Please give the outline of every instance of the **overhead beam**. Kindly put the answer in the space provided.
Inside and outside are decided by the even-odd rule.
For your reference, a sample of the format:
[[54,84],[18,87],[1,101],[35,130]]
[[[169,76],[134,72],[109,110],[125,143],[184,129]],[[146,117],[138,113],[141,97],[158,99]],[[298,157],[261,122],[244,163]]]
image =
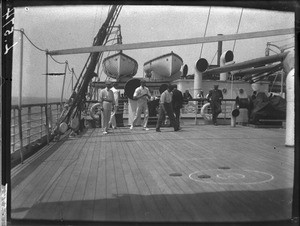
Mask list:
[[48,51],[47,54],[54,55],[58,55],[77,54],[99,52],[128,50],[137,49],[154,48],[172,46],[187,45],[203,43],[209,43],[222,41],[226,41],[257,38],[272,36],[286,35],[290,34],[294,34],[294,28],[289,28],[287,29],[283,29],[264,31],[244,33],[239,34],[223,35],[214,36],[197,38],[184,39],[170,40],[159,41],[153,42],[147,42],[127,44],[119,44],[107,46],[96,46],[79,48],[59,50]]

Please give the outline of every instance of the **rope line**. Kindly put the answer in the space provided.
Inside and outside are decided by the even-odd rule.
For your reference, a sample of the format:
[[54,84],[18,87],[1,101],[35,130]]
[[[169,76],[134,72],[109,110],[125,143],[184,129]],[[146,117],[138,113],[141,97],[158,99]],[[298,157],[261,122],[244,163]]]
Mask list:
[[52,55],[49,55],[53,60],[54,61],[59,64],[65,64],[67,62],[60,62],[54,59]]
[[[210,6],[207,19],[206,26],[205,30],[204,37],[206,36],[207,29],[210,16],[211,8]],[[202,42],[200,54],[200,59],[202,55],[203,45],[204,45]]]
[[[14,29],[14,31],[18,31],[22,33],[33,46],[37,49],[43,52],[47,53],[47,50],[44,50],[40,48],[31,41],[30,39],[23,30],[18,29]],[[52,58],[52,60],[59,64],[67,64],[67,66],[69,70],[70,71],[72,72],[69,67],[68,61],[67,60],[64,62],[60,62],[55,59],[52,55],[48,55]]]
[[32,45],[37,49],[43,52],[47,52],[47,51],[40,48],[33,43],[25,33],[24,31],[18,29],[14,29],[15,31],[19,31],[19,32],[23,33],[23,34]]
[[[236,33],[237,35],[240,27],[241,20],[243,13],[243,7],[242,9],[239,20],[237,29]],[[236,42],[236,38],[234,41],[233,50],[232,49],[233,53],[235,48]]]
[[215,52],[215,53],[213,58],[211,62],[210,61],[210,65],[211,65],[217,54],[218,50]]

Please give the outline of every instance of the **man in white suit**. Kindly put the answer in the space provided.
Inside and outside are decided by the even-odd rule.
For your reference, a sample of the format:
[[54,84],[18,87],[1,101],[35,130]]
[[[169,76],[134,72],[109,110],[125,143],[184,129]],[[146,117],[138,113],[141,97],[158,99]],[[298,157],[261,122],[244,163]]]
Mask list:
[[114,109],[115,101],[113,92],[111,89],[112,85],[111,81],[106,81],[105,83],[106,87],[100,91],[99,97],[101,106],[100,107],[100,108],[102,112],[102,122],[103,134],[107,134],[108,132],[109,127],[109,123],[111,116],[112,110]]

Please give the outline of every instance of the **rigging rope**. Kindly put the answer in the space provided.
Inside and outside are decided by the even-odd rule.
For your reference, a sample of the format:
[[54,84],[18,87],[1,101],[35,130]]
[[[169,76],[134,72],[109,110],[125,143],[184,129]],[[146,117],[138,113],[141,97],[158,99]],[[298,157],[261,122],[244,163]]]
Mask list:
[[[243,7],[242,9],[239,20],[238,27],[236,33],[237,35],[240,27],[241,20],[243,13]],[[236,42],[236,38],[234,41],[233,50],[232,49],[233,53],[235,48]]]
[[59,64],[65,64],[67,62],[58,62],[58,61],[54,59],[52,55],[49,55],[53,60],[54,61]]
[[217,54],[218,50],[215,52],[215,53],[213,58],[211,62],[210,61],[210,65],[211,65],[213,61]]
[[19,32],[23,33],[23,34],[32,45],[37,49],[43,52],[47,52],[47,51],[40,48],[35,45],[29,38],[25,33],[24,31],[18,29],[14,29],[15,31],[19,31]]
[[[210,16],[211,8],[210,6],[207,19],[206,26],[205,30],[204,37],[206,36],[207,29]],[[202,42],[200,54],[200,59],[202,55],[203,46],[203,43]]]
[[[46,49],[44,50],[40,48],[31,41],[30,39],[23,30],[18,29],[14,29],[14,31],[18,31],[22,33],[33,46],[37,49],[43,52],[47,53],[47,50]],[[59,64],[67,64],[68,66],[68,62],[67,60],[64,62],[60,62],[55,59],[54,59],[52,55],[49,55],[53,60],[54,61]]]

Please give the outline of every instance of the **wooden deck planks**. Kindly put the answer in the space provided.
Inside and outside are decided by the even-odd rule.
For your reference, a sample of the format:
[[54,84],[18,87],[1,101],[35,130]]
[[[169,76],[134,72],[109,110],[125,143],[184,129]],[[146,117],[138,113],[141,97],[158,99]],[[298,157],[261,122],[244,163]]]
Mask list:
[[[13,218],[31,218],[75,220],[116,221],[222,221],[278,219],[283,219],[291,213],[291,204],[293,168],[293,151],[283,145],[284,135],[280,129],[271,130],[241,127],[217,126],[204,125],[196,126],[185,124],[183,131],[173,133],[172,128],[162,128],[162,132],[158,133],[154,130],[144,131],[140,128],[135,128],[132,132],[127,128],[118,128],[111,134],[103,135],[100,128],[89,130],[81,136],[72,140],[68,140],[17,187],[13,191]],[[249,184],[218,184],[190,180],[189,175],[194,172],[216,169],[222,166],[228,166],[232,169],[243,169],[263,171],[273,175],[274,179],[267,183]],[[182,173],[182,176],[172,177],[169,173]]]
[[[106,142],[101,142],[98,139],[97,144],[97,150],[99,151],[98,160],[97,158],[98,163],[97,174],[96,183],[96,187],[95,191],[96,191],[94,199],[95,200],[93,213],[93,217],[92,219],[96,221],[105,221],[106,219],[106,170],[105,172],[106,164],[106,151],[104,147],[105,143]],[[94,136],[101,137],[101,130],[96,130],[94,134]]]
[[[21,205],[24,211],[17,211],[16,215],[25,216],[32,207],[37,204],[41,204],[43,196],[46,196],[45,191],[50,191],[51,187],[55,181],[56,176],[62,171],[64,167],[59,167],[64,163],[58,160],[59,158],[64,159],[68,152],[63,151],[68,147],[63,146],[61,150],[57,152],[45,161],[41,163],[41,165],[28,177],[26,182],[20,185],[13,190],[17,192],[12,194],[12,205],[20,206]],[[35,217],[39,218],[39,214]]]
[[[163,141],[166,151],[170,155],[162,161],[161,160],[162,169],[169,169],[169,173],[173,171],[181,173],[187,177],[176,177],[173,179],[175,183],[170,186],[174,187],[178,188],[177,192],[180,194],[196,194],[205,191],[198,187],[194,187],[189,185],[194,182],[191,182],[188,178],[189,172],[193,172],[187,165],[182,158],[177,158],[175,150],[176,148],[171,141]],[[210,203],[202,199],[201,200],[197,199],[197,196],[187,195],[184,199],[180,198],[182,203],[190,214],[191,216],[190,220],[205,221],[213,219],[208,217],[213,217],[212,213],[216,214],[220,217],[221,213],[225,211],[219,210],[218,212],[218,205],[212,207],[211,204],[215,203]],[[165,171],[166,179],[168,181],[168,173]],[[187,205],[186,200],[191,204]],[[169,160],[172,159],[172,161]]]

